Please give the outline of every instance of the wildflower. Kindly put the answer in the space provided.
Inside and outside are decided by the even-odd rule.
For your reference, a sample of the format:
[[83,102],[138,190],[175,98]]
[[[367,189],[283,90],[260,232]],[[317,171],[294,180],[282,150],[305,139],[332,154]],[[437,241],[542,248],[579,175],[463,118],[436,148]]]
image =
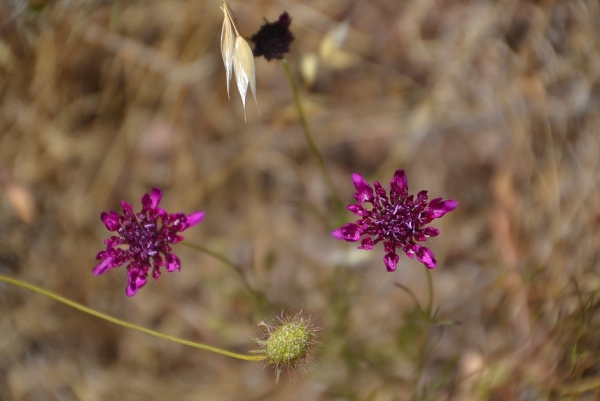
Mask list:
[[231,78],[232,70],[235,75],[237,87],[242,99],[244,110],[245,112],[245,101],[248,88],[249,86],[256,103],[256,89],[255,66],[251,48],[245,39],[238,32],[233,21],[231,9],[228,4],[224,1],[221,7],[224,13],[224,19],[222,27],[221,40],[221,48],[222,56],[226,71],[227,91],[229,98],[229,83]]
[[314,322],[312,312],[307,312],[300,310],[299,312],[291,315],[284,315],[283,310],[279,317],[275,317],[275,323],[272,324],[267,321],[259,321],[258,326],[263,328],[262,338],[258,339],[252,339],[259,345],[260,350],[253,352],[266,354],[267,366],[273,367],[276,377],[276,382],[278,382],[281,372],[286,371],[289,373],[294,372],[301,366],[307,367],[314,356],[314,348],[320,344],[317,337],[317,333],[322,331],[322,327],[318,325]]
[[276,59],[283,59],[283,54],[289,52],[290,43],[294,40],[294,36],[289,29],[291,22],[291,18],[288,13],[284,11],[280,16],[278,20],[272,23],[266,22],[259,30],[259,31],[250,38],[255,43],[255,47],[253,53],[255,57],[264,56],[267,60]]
[[141,213],[134,213],[131,205],[124,201],[121,202],[124,215],[119,215],[113,211],[101,213],[101,219],[108,230],[117,234],[105,240],[106,250],[98,252],[96,258],[102,262],[92,270],[95,275],[101,275],[110,269],[115,268],[127,263],[128,285],[126,291],[127,296],[134,296],[146,283],[148,271],[152,269],[152,277],[157,281],[161,274],[160,267],[165,267],[167,272],[179,271],[181,267],[180,259],[172,253],[170,245],[181,241],[185,238],[178,234],[202,221],[205,212],[199,211],[186,216],[182,213],[169,214],[163,209],[159,205],[163,192],[157,188],[153,188],[150,194],[146,194],[141,198],[142,208]]
[[[352,174],[352,179],[357,191],[354,196],[359,203],[350,205],[346,208],[361,218],[354,223],[348,223],[330,233],[334,238],[351,242],[355,242],[362,238],[361,244],[357,249],[371,250],[378,242],[383,241],[386,254],[383,259],[386,267],[389,272],[395,271],[399,257],[396,253],[396,249],[402,249],[411,260],[416,255],[418,260],[428,268],[434,268],[437,263],[431,250],[416,243],[438,235],[440,230],[426,225],[458,207],[458,202],[454,200],[444,200],[437,198],[428,202],[427,191],[420,191],[416,196],[408,194],[407,179],[404,170],[397,170],[390,184],[389,198],[384,188],[376,180],[374,183],[375,191],[371,186],[361,175],[356,173]],[[364,202],[372,204],[371,211],[362,206]]]

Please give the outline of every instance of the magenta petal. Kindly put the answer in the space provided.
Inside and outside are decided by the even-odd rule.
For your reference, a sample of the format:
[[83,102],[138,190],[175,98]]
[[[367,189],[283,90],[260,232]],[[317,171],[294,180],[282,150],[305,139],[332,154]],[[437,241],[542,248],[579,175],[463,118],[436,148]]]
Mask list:
[[149,209],[151,208],[152,202],[152,201],[149,194],[144,194],[141,199],[141,200],[143,207],[144,210]]
[[428,191],[424,190],[418,192],[416,202],[419,203],[425,201],[427,201],[428,197]]
[[133,274],[129,276],[129,280],[128,285],[126,289],[126,295],[129,297],[134,296],[138,291],[140,289],[146,284],[146,278],[142,276],[140,276],[136,274]]
[[427,268],[432,269],[436,267],[437,263],[437,261],[435,260],[433,252],[428,248],[426,247],[418,247],[420,248],[416,251],[417,259],[417,260],[424,264]]
[[181,265],[179,258],[175,255],[171,254],[168,254],[165,259],[167,266],[166,268],[167,272],[171,272],[176,271],[174,270],[180,271]]
[[159,207],[157,207],[154,209],[156,213],[160,218],[165,219],[168,217],[168,213],[163,209]]
[[428,210],[430,211],[433,218],[439,218],[451,211],[455,210],[459,203],[455,200],[450,200],[442,201],[442,198],[436,198],[431,201],[428,206]]
[[133,296],[137,293],[138,289],[134,284],[135,283],[130,282],[127,287],[126,290],[126,294],[128,297],[132,297]]
[[358,216],[365,216],[369,215],[369,214],[368,210],[363,207],[359,204],[352,204],[347,206],[347,210],[351,211],[353,213]]
[[369,237],[368,236],[361,241],[361,245],[357,248],[359,249],[366,250],[372,250],[374,246],[374,244],[373,240]]
[[375,200],[387,199],[387,194],[386,190],[378,181],[374,181],[375,193],[376,195]]
[[186,216],[187,223],[186,228],[186,229],[195,225],[199,223],[204,219],[205,213],[202,211],[198,211]]
[[341,240],[345,239],[344,238],[341,227],[337,229],[332,231],[331,234],[335,239]]
[[122,200],[121,203],[122,208],[125,213],[133,211],[132,210],[132,206],[127,203],[126,201]]
[[109,213],[102,212],[100,217],[103,222],[108,230],[112,232],[116,231],[119,227],[119,217],[114,211],[110,211]]
[[362,209],[360,205],[352,204],[347,206],[347,210],[348,210],[355,214],[355,215],[359,215],[358,211],[359,212]]
[[359,240],[362,235],[361,231],[359,226],[353,223],[348,223],[338,229],[332,231],[331,235],[335,238],[340,240],[344,240],[350,242],[355,242]]
[[396,192],[401,193],[404,191],[408,191],[407,180],[407,178],[404,170],[400,169],[395,172],[395,173],[390,183],[391,187],[391,189],[395,191]]
[[407,245],[404,249],[406,255],[411,259],[413,259],[417,250],[421,247],[420,246],[415,244],[411,244],[413,245]]
[[103,243],[107,245],[107,248],[113,248],[124,243],[124,241],[121,237],[113,236],[112,236],[107,239]]
[[352,173],[352,180],[355,186],[357,191],[354,196],[358,202],[371,202],[374,198],[374,194],[373,189],[370,185],[361,175],[357,173]]
[[399,255],[398,255],[393,252],[389,252],[391,253],[386,254],[383,259],[385,265],[388,272],[392,272],[396,270],[398,261],[399,259]]
[[439,229],[437,229],[433,227],[427,227],[423,232],[423,234],[427,237],[434,237],[439,235],[440,233]]
[[154,187],[151,191],[151,196],[150,194],[151,202],[151,206],[152,208],[156,208],[162,199],[163,193],[160,189]]
[[179,235],[174,235],[171,240],[171,243],[174,244],[175,244],[183,240],[184,238],[183,236]]
[[161,200],[163,193],[160,189],[156,188],[153,188],[150,194],[144,194],[141,200],[144,209],[156,209]]
[[109,270],[112,266],[113,259],[111,257],[107,257],[109,258],[104,259],[100,264],[93,269],[93,274],[97,276],[98,276],[104,273]]

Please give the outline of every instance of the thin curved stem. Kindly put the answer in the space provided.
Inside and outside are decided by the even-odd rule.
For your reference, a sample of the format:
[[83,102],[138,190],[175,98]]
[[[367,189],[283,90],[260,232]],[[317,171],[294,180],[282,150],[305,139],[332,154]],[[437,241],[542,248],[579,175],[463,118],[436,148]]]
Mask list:
[[433,280],[432,275],[429,268],[425,267],[426,274],[428,287],[428,301],[426,309],[427,318],[431,321],[433,317],[431,315],[433,307],[434,293]]
[[206,254],[218,260],[233,269],[237,273],[241,280],[244,286],[250,294],[252,294],[261,305],[261,307],[268,306],[268,302],[264,294],[260,291],[256,290],[251,286],[246,277],[241,267],[232,262],[225,257],[207,248],[200,245],[194,244],[187,242],[182,242],[181,244]]
[[301,103],[298,90],[292,73],[287,61],[284,57],[281,61],[289,81],[292,91],[296,108],[298,112],[305,137],[311,152],[316,160],[319,168],[324,178],[329,189],[334,202],[334,206],[339,216],[343,210],[343,204],[336,191],[332,180],[327,169],[323,158],[317,146],[313,136]]
[[44,289],[27,283],[17,279],[2,275],[0,275],[0,281],[2,281],[46,296],[54,300],[91,315],[118,325],[135,330],[160,338],[178,343],[242,360],[253,361],[259,361],[265,359],[265,356],[259,356],[239,354],[207,345],[187,340],[182,339],[165,334],[130,323],[110,316],[87,307]]
[[[426,364],[430,354],[436,344],[428,348],[428,332],[434,323],[435,325],[434,316],[432,316],[434,297],[434,291],[433,278],[430,269],[424,266],[426,274],[428,291],[428,301],[424,313],[426,314],[425,318],[424,339],[421,343],[418,349],[418,354],[417,379],[414,383],[420,383],[425,373]],[[427,390],[424,387],[420,392],[417,388],[412,398],[414,400],[423,398],[425,394],[421,392]],[[419,309],[421,309],[419,305]]]
[[423,316],[427,316],[427,314],[422,308],[415,294],[407,287],[399,283],[395,283],[396,286],[400,288],[404,291],[411,297],[415,304],[418,310]]

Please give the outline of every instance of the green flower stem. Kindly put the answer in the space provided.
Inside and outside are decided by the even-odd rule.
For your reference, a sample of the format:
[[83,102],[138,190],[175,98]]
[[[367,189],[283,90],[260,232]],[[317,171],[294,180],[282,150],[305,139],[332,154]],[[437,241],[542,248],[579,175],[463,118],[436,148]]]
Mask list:
[[408,294],[414,301],[416,306],[423,317],[430,323],[438,325],[448,325],[450,322],[445,322],[442,324],[435,320],[435,314],[432,314],[433,310],[434,293],[433,278],[430,269],[425,267],[426,276],[427,280],[428,294],[427,306],[424,308],[422,308],[417,298],[413,292],[407,287],[399,283],[395,283],[396,286],[400,288]]
[[427,316],[430,321],[433,321],[434,317],[432,315],[433,303],[434,293],[433,280],[431,272],[429,268],[425,267],[426,274],[428,287],[428,301],[427,306],[425,311]]
[[253,361],[259,361],[265,359],[265,356],[259,356],[239,354],[207,345],[178,338],[152,330],[124,321],[118,319],[92,309],[41,288],[7,276],[0,275],[0,281],[2,281],[16,286],[21,287],[45,296],[86,313],[124,327],[142,332],[150,335],[181,344],[201,349],[242,360]]
[[339,215],[343,210],[343,204],[341,200],[338,196],[335,187],[327,169],[323,158],[315,142],[300,100],[299,93],[292,73],[287,61],[284,57],[281,61],[289,81],[292,91],[296,108],[299,115],[305,137],[310,149],[327,184],[334,202],[334,206]]
[[[426,267],[424,267],[426,273],[428,292],[428,300],[424,312],[426,320],[425,319],[423,334],[424,332],[423,341],[418,345],[417,370],[417,379],[414,383],[421,383],[424,375],[425,374],[426,364],[430,354],[436,344],[429,346],[428,335],[432,325],[437,325],[435,318],[437,313],[433,313],[434,290],[433,279],[430,269]],[[424,399],[426,388],[420,390],[415,387],[415,391],[412,398],[413,400]]]
[[260,291],[254,290],[249,283],[242,269],[237,265],[225,257],[209,249],[199,245],[186,242],[182,242],[182,244],[188,247],[206,254],[218,260],[233,269],[237,273],[248,292],[253,295],[263,309],[269,306],[269,304],[264,294]]

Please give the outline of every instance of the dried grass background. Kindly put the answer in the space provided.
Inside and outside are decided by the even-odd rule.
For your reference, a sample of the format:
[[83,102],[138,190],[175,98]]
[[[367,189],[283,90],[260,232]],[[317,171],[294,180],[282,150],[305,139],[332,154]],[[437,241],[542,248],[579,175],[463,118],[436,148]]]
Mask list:
[[[218,1],[53,0],[10,0],[0,3],[0,272],[41,286],[116,317],[171,334],[242,352],[255,348],[248,338],[257,334],[256,322],[282,309],[313,308],[326,328],[320,353],[310,373],[278,383],[258,363],[237,361],[123,329],[24,290],[0,283],[0,400],[592,400],[600,397],[600,353],[598,304],[600,251],[600,5],[596,0],[526,1],[378,0],[367,2],[340,0],[231,2],[241,33],[249,38],[267,18],[273,22],[284,9],[290,13],[295,40],[287,57],[298,77],[309,120],[342,200],[353,202],[352,171],[388,184],[396,168],[406,169],[411,193],[426,188],[431,196],[458,199],[460,208],[433,224],[443,232],[430,243],[440,264],[433,272],[438,319],[458,324],[426,327],[411,298],[396,283],[409,287],[423,304],[428,292],[422,264],[402,256],[396,273],[385,272],[382,246],[369,253],[330,238],[332,201],[304,140],[283,68],[279,62],[256,59],[259,113],[250,99],[246,124],[237,91],[228,101],[219,44],[222,15]],[[266,306],[255,301],[234,272],[214,258],[177,244],[183,270],[150,282],[133,299],[126,298],[124,268],[93,277],[94,258],[108,234],[99,217],[101,211],[118,210],[121,198],[135,204],[153,185],[165,190],[163,202],[168,211],[206,211],[205,221],[186,232],[186,239],[221,253],[241,265],[250,284],[268,297]],[[344,27],[348,23],[348,36],[343,44],[332,40]],[[310,67],[319,62],[314,81]]]

